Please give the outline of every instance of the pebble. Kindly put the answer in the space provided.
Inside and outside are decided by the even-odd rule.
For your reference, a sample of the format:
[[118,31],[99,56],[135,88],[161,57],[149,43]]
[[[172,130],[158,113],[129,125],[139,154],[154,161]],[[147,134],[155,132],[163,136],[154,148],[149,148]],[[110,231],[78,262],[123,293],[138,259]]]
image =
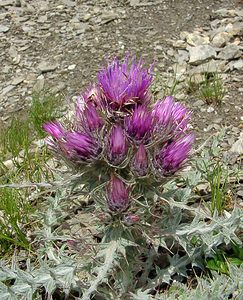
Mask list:
[[210,106],[209,108],[208,106],[207,112],[210,113],[215,111],[215,109],[214,108]]
[[194,65],[198,65],[207,60],[216,57],[216,51],[212,46],[208,45],[198,45],[200,46],[192,47],[188,46],[187,48],[189,51],[189,57],[190,55],[189,63]]
[[73,64],[68,66],[68,70],[74,70],[76,68],[76,64]]
[[42,62],[37,66],[37,70],[38,70],[42,73],[44,73],[54,71],[58,68],[58,64],[54,63],[51,63],[44,61]]
[[1,25],[0,26],[0,33],[5,33],[9,31],[10,27],[9,26]]

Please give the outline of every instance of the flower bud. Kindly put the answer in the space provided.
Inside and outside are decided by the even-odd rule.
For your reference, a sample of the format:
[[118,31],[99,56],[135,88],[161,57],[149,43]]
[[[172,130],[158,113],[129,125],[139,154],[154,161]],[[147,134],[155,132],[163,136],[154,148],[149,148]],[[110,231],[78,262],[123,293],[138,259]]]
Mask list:
[[95,108],[94,104],[90,103],[88,103],[85,108],[83,112],[82,119],[84,119],[80,122],[84,123],[81,125],[86,129],[92,132],[93,131],[100,129],[103,125],[104,124],[102,119],[99,115],[96,108]]
[[147,174],[148,170],[148,159],[147,155],[146,150],[143,144],[140,144],[140,145],[132,161],[132,169],[135,174],[139,176],[144,176]]
[[129,199],[129,189],[122,180],[117,177],[114,175],[112,175],[106,189],[107,195],[107,200],[108,206],[111,211],[119,213],[120,212],[125,211],[128,207],[130,202]]
[[91,158],[94,158],[99,152],[99,148],[94,138],[86,134],[81,133],[77,132],[70,132],[66,134],[66,142],[63,143],[63,146],[70,158],[72,158],[80,160],[87,160]]
[[138,141],[145,140],[147,140],[151,135],[153,128],[153,119],[151,114],[146,107],[147,106],[140,106],[136,107],[132,115],[132,116],[126,118],[125,120],[125,124],[126,130],[129,136]]
[[184,131],[188,126],[188,122],[190,118],[191,114],[191,112],[187,110],[187,108],[183,105],[181,103],[175,102],[173,97],[172,96],[168,96],[162,101],[163,100],[158,100],[155,104],[152,111],[153,116],[157,119],[158,123],[164,127],[171,127],[171,130],[182,131]]
[[156,158],[156,161],[160,169],[162,170],[163,174],[172,174],[177,171],[188,156],[193,144],[194,140],[194,136],[193,134],[189,134],[179,139],[165,145],[159,153]]
[[128,149],[126,139],[124,132],[120,126],[114,126],[111,131],[111,133],[108,140],[108,158],[111,163],[115,165],[119,165],[125,158],[127,154]]
[[129,213],[123,217],[123,221],[125,225],[130,226],[134,225],[134,224],[139,222],[140,221],[140,217],[134,214]]

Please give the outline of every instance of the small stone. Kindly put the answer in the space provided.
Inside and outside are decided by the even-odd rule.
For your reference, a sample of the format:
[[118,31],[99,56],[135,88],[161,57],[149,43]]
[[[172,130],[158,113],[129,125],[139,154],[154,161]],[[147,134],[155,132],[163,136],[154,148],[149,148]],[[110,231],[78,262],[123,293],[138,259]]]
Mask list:
[[221,72],[225,71],[226,62],[225,61],[211,60],[208,62],[195,67],[191,70],[190,69],[190,74],[203,73],[208,73]]
[[68,70],[74,70],[76,68],[76,64],[73,64],[68,66]]
[[232,36],[233,36],[240,35],[238,36],[242,35],[243,31],[243,23],[241,22],[237,22],[235,23],[230,23],[226,25],[225,30],[227,32]]
[[33,91],[37,92],[41,92],[44,88],[45,81],[44,78],[42,79],[37,80],[33,87]]
[[181,49],[185,49],[187,47],[187,43],[186,45],[185,41],[181,40],[176,40],[178,41],[173,41],[172,46],[175,48]]
[[200,107],[204,105],[206,103],[202,100],[197,100],[194,104],[193,102],[193,106],[196,107]]
[[202,45],[209,44],[210,40],[209,42],[209,37],[200,33],[201,32],[194,31],[196,32],[190,33],[188,34],[186,38],[187,43],[192,46],[198,46]]
[[187,62],[189,59],[189,55],[188,51],[184,50],[180,50],[182,49],[178,50],[177,60],[179,64],[182,63]]
[[14,2],[16,1],[12,0],[1,0],[0,3],[0,7],[14,5]]
[[11,83],[11,84],[16,86],[17,85],[18,85],[24,81],[25,77],[17,77],[13,79]]
[[237,190],[237,195],[242,198],[243,198],[243,190],[239,190],[238,192]]
[[239,46],[238,46],[234,44],[229,44],[223,48],[220,52],[217,57],[218,58],[225,60],[229,60],[240,57],[240,55],[241,55]]
[[43,62],[40,63],[37,67],[38,70],[42,73],[44,73],[54,71],[57,69],[58,65],[59,64],[53,63],[51,63],[43,61]]
[[199,45],[201,46],[192,47],[188,47],[190,58],[189,63],[194,65],[198,65],[210,59],[210,58],[214,58],[216,56],[216,52],[214,48],[212,46],[208,45]]
[[8,32],[10,28],[9,27],[4,25],[0,25],[0,33],[4,33]]
[[241,155],[243,154],[243,133],[241,133],[239,139],[234,143],[229,151]]
[[5,95],[15,88],[15,86],[13,85],[9,85],[4,88],[2,90],[1,94],[4,95]]
[[243,70],[243,59],[240,59],[240,60],[228,62],[230,63],[227,65],[227,67],[226,71],[231,70],[229,71],[238,70]]
[[208,113],[214,112],[214,108],[210,106],[207,110]]
[[231,36],[226,32],[220,32],[214,36],[212,40],[212,44],[214,47],[218,47],[219,48],[224,47],[229,40],[230,40]]

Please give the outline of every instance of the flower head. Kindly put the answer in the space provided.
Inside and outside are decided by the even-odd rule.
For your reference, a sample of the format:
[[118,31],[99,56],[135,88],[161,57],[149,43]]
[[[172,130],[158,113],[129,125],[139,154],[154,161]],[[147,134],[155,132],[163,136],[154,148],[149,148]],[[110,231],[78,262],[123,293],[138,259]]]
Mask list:
[[120,109],[125,105],[148,102],[150,99],[150,95],[148,89],[152,82],[152,75],[149,74],[149,70],[143,67],[143,63],[141,59],[137,62],[135,57],[130,63],[129,59],[128,55],[122,64],[116,57],[112,62],[108,64],[107,68],[103,68],[98,74],[98,80],[104,95],[111,108],[115,110]]
[[123,129],[119,126],[113,126],[108,140],[108,158],[111,163],[115,165],[117,165],[121,163],[125,158],[127,154],[128,148],[126,138]]
[[132,161],[132,169],[135,174],[139,176],[144,176],[147,174],[148,170],[148,157],[146,151],[146,150],[143,144],[140,144],[140,145]]
[[77,111],[77,119],[78,117],[77,127],[80,128],[84,129],[86,131],[90,132],[95,131],[99,129],[103,126],[104,123],[102,118],[100,116],[95,106],[92,102],[87,102],[89,103],[85,104],[83,109],[81,110],[83,111]]
[[128,135],[138,141],[143,140],[147,140],[151,135],[153,128],[153,118],[151,114],[148,110],[146,106],[137,106],[133,112],[133,114],[125,119],[125,125]]
[[61,146],[62,148],[67,153],[65,153],[69,158],[77,160],[86,161],[95,157],[99,154],[100,150],[95,139],[89,135],[78,132],[71,132],[67,133],[65,138],[65,142],[63,142]]
[[179,131],[183,131],[187,129],[191,113],[181,104],[177,102],[175,102],[173,97],[172,96],[168,96],[162,101],[163,100],[158,100],[155,104],[153,108],[152,113],[155,118],[158,122],[158,123],[164,127],[172,128],[170,129],[172,130]]
[[166,175],[167,174],[172,174],[177,171],[188,156],[193,144],[194,140],[194,136],[193,134],[189,134],[185,136],[165,145],[156,157],[156,163],[160,170],[162,170],[162,173]]
[[50,122],[43,124],[43,130],[50,134],[53,138],[58,139],[62,138],[64,136],[65,132],[64,128],[62,126],[59,122]]
[[107,199],[108,206],[110,210],[116,212],[120,212],[124,211],[128,208],[130,200],[129,197],[129,189],[122,180],[117,177],[114,175],[112,175],[110,180],[106,187]]

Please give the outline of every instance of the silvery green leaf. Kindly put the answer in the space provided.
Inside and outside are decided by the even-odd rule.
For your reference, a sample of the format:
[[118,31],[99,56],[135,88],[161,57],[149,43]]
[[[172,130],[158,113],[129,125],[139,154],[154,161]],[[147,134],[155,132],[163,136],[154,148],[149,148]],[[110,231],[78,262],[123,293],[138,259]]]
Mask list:
[[149,290],[142,291],[142,289],[139,289],[136,294],[134,293],[130,293],[131,297],[132,295],[132,300],[148,300],[153,299],[150,297],[152,296],[148,294],[149,292]]

